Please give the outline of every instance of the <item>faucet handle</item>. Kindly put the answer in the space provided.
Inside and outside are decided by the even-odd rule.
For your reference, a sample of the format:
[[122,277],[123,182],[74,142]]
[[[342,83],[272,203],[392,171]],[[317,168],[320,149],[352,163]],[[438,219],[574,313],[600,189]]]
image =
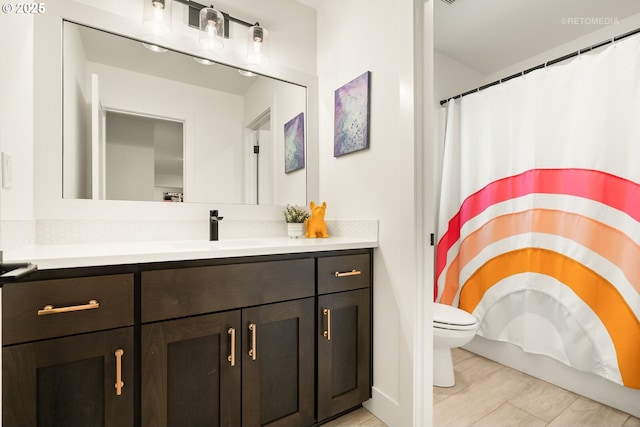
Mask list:
[[218,216],[219,212],[218,210],[210,210],[210,218],[215,218],[217,220],[222,220],[223,218],[224,217]]

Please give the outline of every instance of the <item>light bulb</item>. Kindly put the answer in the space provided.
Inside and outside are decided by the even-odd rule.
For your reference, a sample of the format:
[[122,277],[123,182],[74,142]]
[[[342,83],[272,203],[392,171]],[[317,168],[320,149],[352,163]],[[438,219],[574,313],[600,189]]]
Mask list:
[[213,20],[209,20],[207,21],[206,32],[207,32],[209,36],[213,37],[217,35],[217,28],[216,24]]

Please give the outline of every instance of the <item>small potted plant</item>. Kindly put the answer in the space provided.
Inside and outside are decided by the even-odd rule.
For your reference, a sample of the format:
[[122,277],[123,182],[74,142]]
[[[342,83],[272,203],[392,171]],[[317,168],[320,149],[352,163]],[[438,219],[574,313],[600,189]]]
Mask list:
[[289,205],[287,205],[284,211],[284,217],[287,224],[287,231],[290,238],[297,238],[304,235],[304,225],[305,221],[309,218],[309,213],[305,208]]

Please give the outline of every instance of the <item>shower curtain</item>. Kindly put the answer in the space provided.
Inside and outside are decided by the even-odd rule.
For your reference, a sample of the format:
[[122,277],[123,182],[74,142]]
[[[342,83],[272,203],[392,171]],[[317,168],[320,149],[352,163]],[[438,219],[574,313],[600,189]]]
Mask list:
[[640,36],[631,36],[591,54],[583,54],[569,62],[547,67],[448,103],[438,225],[435,300],[470,311],[480,322],[478,334],[489,339],[513,343],[527,352],[549,356],[579,370],[590,372],[627,387],[640,388]]

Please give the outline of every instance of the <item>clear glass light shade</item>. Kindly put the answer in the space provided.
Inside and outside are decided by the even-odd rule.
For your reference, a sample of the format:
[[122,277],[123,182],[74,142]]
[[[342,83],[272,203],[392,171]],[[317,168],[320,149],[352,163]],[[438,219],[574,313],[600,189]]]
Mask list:
[[268,31],[257,23],[248,29],[247,52],[247,59],[250,64],[263,64],[267,62],[269,57],[269,46]]
[[172,0],[144,0],[143,21],[144,26],[150,30],[154,34],[167,34],[171,32],[172,26],[171,18]]
[[214,8],[206,7],[201,9],[199,22],[200,36],[199,40],[202,47],[209,50],[219,50],[223,48],[224,27],[225,23],[223,14]]

